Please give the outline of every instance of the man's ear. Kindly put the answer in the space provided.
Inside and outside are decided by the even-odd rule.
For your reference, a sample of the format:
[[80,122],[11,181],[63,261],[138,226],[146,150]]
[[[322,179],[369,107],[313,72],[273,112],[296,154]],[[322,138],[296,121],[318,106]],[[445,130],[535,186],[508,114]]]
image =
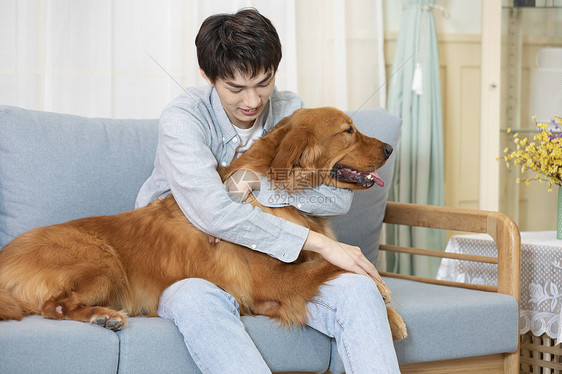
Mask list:
[[204,69],[199,68],[200,72],[201,75],[210,86],[214,86],[214,84],[206,74],[203,70]]

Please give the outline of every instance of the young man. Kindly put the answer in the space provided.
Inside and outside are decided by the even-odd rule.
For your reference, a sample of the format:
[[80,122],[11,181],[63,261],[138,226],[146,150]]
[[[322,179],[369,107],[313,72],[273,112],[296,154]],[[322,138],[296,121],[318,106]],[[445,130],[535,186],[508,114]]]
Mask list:
[[[335,339],[347,373],[395,373],[399,372],[384,304],[374,282],[367,275],[380,279],[379,274],[358,248],[334,241],[325,236],[264,212],[248,204],[233,202],[216,171],[218,166],[226,166],[280,120],[303,106],[302,100],[294,93],[277,91],[274,86],[276,73],[281,57],[281,44],[275,29],[269,20],[253,9],[244,9],[235,14],[222,14],[209,17],[203,23],[195,40],[201,74],[210,85],[191,89],[171,102],[161,115],[158,145],[154,171],[139,192],[136,206],[142,206],[171,192],[190,222],[216,240],[227,240],[270,255],[284,262],[294,261],[302,249],[319,252],[327,261],[356,274],[344,274],[321,288],[319,296],[309,304],[310,314],[309,325]],[[213,284],[202,279],[190,278],[174,283],[161,296],[159,315],[176,323],[192,357],[203,373],[271,373],[242,324],[236,299]],[[298,204],[297,208],[318,215],[344,214],[350,207],[352,192],[321,185],[316,189],[304,191],[299,201],[317,201],[320,194],[333,205]],[[260,189],[258,198],[262,204],[271,206],[272,191],[263,177],[260,183],[253,183],[247,187]]]

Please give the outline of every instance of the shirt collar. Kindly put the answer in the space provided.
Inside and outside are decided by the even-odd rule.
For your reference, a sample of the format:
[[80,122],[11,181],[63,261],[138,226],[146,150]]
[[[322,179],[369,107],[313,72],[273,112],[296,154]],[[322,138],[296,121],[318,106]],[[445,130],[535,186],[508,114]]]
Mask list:
[[232,140],[233,138],[237,136],[236,132],[227,115],[223,107],[217,92],[213,86],[211,93],[211,103],[217,119],[218,120],[218,124],[221,129],[223,136],[223,141],[225,144]]
[[265,109],[264,110],[265,113],[263,125],[263,134],[267,133],[268,132],[274,127],[275,123],[273,123],[272,102],[271,97],[277,94],[277,89],[274,85],[274,88],[271,94]]

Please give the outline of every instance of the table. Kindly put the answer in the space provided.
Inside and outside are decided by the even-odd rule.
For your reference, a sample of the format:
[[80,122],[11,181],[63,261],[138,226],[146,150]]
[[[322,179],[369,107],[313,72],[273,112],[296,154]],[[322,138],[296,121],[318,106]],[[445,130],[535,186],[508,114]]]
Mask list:
[[[521,270],[520,335],[531,331],[534,336],[540,336],[545,333],[551,338],[556,339],[561,338],[555,344],[562,343],[561,307],[562,301],[562,240],[556,240],[556,231],[546,231],[542,232],[521,232]],[[466,283],[490,285],[497,285],[497,264],[478,263],[449,259],[443,259],[438,271],[437,279],[448,280]],[[445,252],[461,253],[497,257],[497,248],[491,237],[486,234],[475,234],[473,235],[455,235],[449,240]]]

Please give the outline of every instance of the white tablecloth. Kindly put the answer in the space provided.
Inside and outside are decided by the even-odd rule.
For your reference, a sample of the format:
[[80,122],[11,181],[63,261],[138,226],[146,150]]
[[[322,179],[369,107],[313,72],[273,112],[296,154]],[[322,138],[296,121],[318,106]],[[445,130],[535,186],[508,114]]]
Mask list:
[[[537,337],[545,333],[552,338],[561,338],[559,342],[562,342],[561,306],[562,302],[562,240],[556,240],[556,232],[552,231],[545,232],[521,232],[522,245],[521,252],[521,291],[520,334],[530,331]],[[443,259],[436,278],[467,283],[491,285],[497,285],[497,265],[447,259]],[[488,234],[474,234],[452,236],[446,248],[447,252],[461,253],[497,257],[497,247]]]

